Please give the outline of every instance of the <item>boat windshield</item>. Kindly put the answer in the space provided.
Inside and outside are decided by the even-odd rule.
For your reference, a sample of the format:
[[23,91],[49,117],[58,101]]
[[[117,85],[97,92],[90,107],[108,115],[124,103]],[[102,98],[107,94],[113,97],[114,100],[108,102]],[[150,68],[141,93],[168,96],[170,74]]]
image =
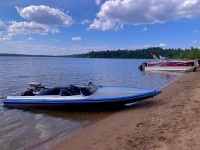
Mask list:
[[87,86],[80,89],[80,90],[82,94],[82,95],[87,96],[92,95],[98,88],[94,83],[90,82]]

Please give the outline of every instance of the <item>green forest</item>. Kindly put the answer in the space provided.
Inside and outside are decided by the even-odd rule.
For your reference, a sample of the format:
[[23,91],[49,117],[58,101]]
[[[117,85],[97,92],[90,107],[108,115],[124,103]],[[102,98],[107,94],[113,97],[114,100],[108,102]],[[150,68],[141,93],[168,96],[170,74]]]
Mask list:
[[186,49],[184,50],[179,48],[177,49],[164,49],[160,47],[154,47],[150,48],[137,50],[116,50],[98,51],[92,51],[88,53],[84,54],[79,54],[71,55],[70,57],[89,58],[117,58],[136,59],[151,59],[153,58],[151,54],[151,52],[156,52],[160,54],[161,56],[170,58],[171,59],[196,59],[200,58],[200,49],[191,47],[191,49]]
[[179,48],[177,49],[170,48],[168,49],[164,49],[160,47],[152,47],[152,48],[133,50],[119,50],[121,49],[116,50],[98,51],[92,51],[88,53],[83,54],[65,55],[56,56],[46,55],[35,55],[17,54],[0,54],[0,56],[7,56],[32,57],[64,57],[91,58],[113,58],[132,59],[153,59],[151,52],[156,52],[160,54],[160,55],[164,57],[168,57],[170,59],[185,59],[185,58],[190,60],[199,59],[200,57],[200,49],[191,47],[190,49],[184,49],[184,50]]

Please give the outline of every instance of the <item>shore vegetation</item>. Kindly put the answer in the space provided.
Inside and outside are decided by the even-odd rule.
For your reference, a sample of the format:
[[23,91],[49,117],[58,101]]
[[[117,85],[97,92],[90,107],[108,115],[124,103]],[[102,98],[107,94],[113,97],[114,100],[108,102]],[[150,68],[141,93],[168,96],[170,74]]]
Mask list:
[[170,59],[191,59],[189,60],[199,59],[200,57],[200,49],[198,48],[191,47],[190,49],[184,49],[184,50],[180,48],[176,49],[172,48],[164,49],[160,47],[154,47],[145,49],[129,50],[128,49],[122,50],[121,49],[115,50],[97,51],[91,51],[87,53],[83,54],[64,55],[55,55],[57,56],[49,55],[36,55],[18,54],[0,54],[0,56],[4,56],[31,57],[64,57],[83,58],[111,58],[130,59],[152,59],[151,52],[156,52],[160,54],[160,55],[164,57],[168,57]]
[[160,54],[161,56],[170,58],[171,59],[196,59],[200,58],[200,49],[191,47],[191,49],[186,49],[184,50],[179,48],[177,49],[169,48],[171,49],[164,49],[160,47],[152,47],[152,48],[133,50],[119,50],[121,49],[116,50],[98,51],[92,51],[88,53],[82,54],[75,54],[70,56],[70,57],[87,58],[117,58],[136,59],[152,59],[151,52],[156,52]]

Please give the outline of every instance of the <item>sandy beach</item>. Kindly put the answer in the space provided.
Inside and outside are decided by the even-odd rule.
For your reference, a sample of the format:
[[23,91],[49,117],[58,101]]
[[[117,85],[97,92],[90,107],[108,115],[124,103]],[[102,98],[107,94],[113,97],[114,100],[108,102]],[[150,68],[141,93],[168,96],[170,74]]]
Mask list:
[[55,145],[51,146],[50,150],[141,150],[159,149],[166,150],[200,150],[200,77],[200,71],[189,73],[173,83],[162,89],[163,93],[153,98],[138,103],[132,107],[122,110],[111,115],[106,118],[95,123],[87,127],[81,131]]

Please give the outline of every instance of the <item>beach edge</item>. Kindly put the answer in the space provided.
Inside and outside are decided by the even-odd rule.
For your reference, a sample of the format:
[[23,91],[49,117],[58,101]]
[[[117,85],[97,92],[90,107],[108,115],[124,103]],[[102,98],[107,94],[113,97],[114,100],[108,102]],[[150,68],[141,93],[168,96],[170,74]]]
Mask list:
[[198,111],[200,107],[200,71],[198,70],[195,72],[191,72],[185,75],[171,84],[170,84],[162,89],[162,94],[155,97],[138,103],[132,107],[117,112],[85,128],[79,132],[66,139],[49,147],[50,150],[64,150],[68,149],[73,150],[87,150],[102,149],[106,150],[131,149],[196,149],[200,146],[199,139],[200,141],[200,130],[199,126],[200,118]]

